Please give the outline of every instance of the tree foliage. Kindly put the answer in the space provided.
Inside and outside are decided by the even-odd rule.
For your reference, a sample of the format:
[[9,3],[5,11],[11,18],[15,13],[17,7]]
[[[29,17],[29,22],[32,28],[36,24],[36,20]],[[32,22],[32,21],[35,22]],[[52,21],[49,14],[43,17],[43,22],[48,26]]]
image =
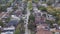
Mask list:
[[54,21],[46,20],[46,23],[50,25],[50,28],[53,28],[54,26],[53,27]]
[[19,8],[16,6],[15,6],[13,7],[14,11]]
[[50,7],[48,8],[47,9],[48,13],[54,16],[56,20],[55,21],[59,26],[60,24],[60,9],[55,9],[54,7]]
[[0,6],[0,12],[5,11],[6,11],[6,7],[4,6]]
[[32,13],[29,17],[29,21],[30,20],[34,22],[35,20],[35,16],[32,15]]
[[30,0],[28,3],[28,9],[31,10],[32,10],[32,2]]
[[36,3],[38,3],[40,1],[38,0],[32,0]]
[[0,26],[2,26],[3,28],[4,24],[1,20],[0,22]]
[[21,30],[17,29],[14,34],[20,34],[20,31]]
[[28,27],[31,31],[35,31],[36,27],[35,22],[34,24],[35,20],[35,18],[32,13],[29,17]]
[[38,7],[39,10],[48,10],[43,6],[39,6],[41,7]]

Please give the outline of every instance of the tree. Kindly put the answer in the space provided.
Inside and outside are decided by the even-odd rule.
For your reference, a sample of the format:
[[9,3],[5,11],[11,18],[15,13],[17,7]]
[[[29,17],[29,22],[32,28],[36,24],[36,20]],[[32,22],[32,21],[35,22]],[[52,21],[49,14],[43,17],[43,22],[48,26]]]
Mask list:
[[19,8],[16,6],[15,6],[13,7],[14,11]]
[[6,23],[8,23],[9,22],[11,18],[9,17],[7,18],[6,19]]
[[17,24],[17,29],[21,30],[20,31],[20,33],[18,34],[24,34],[25,30],[24,25],[24,20],[22,18],[19,22],[18,26]]
[[19,29],[15,29],[17,30],[13,33],[16,34],[20,34],[20,30]]
[[58,22],[58,25],[60,25],[60,19]]
[[46,23],[50,25],[50,28],[53,28],[54,26],[53,27],[54,21],[46,20]]
[[9,3],[6,4],[6,7],[10,7],[11,5],[10,1]]
[[35,22],[35,15],[34,17],[32,13],[29,17],[28,27],[30,30],[35,32],[36,28],[36,26],[34,22]]
[[34,22],[35,20],[35,15],[34,17],[32,13],[29,17],[29,22],[30,20]]
[[14,33],[15,34],[23,34],[25,32],[24,29],[24,20],[22,18],[19,22],[19,24],[18,24]]
[[51,6],[52,4],[52,0],[49,0],[47,3],[47,5]]
[[1,20],[0,22],[0,26],[2,26],[3,28],[4,24]]
[[47,9],[43,6],[38,7],[39,10],[43,10],[46,11]]
[[36,25],[32,23],[30,23],[29,22],[28,27],[31,31],[35,31],[36,27]]
[[1,11],[6,11],[6,6],[0,6],[0,11],[3,12]]
[[31,10],[32,10],[32,2],[30,0],[28,3],[28,9]]
[[40,1],[38,0],[32,0],[36,3],[38,3]]
[[24,20],[22,18],[19,22],[21,25],[21,23],[24,24]]

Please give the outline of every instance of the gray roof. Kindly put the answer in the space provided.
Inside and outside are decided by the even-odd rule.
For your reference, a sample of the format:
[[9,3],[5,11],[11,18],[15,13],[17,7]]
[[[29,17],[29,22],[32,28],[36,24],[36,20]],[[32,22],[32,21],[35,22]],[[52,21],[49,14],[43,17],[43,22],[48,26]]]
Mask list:
[[14,25],[12,26],[17,26],[18,23],[20,23],[16,20],[11,20],[10,22],[9,20],[8,26]]

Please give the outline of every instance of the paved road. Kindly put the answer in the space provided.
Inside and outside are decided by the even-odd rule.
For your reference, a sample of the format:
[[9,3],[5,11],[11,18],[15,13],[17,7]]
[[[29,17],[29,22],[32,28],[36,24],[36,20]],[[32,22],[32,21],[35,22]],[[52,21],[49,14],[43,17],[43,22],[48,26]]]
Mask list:
[[24,20],[25,26],[24,24],[25,30],[25,34],[29,34],[28,31],[28,21],[30,14],[30,12],[27,8],[27,12],[25,22]]
[[30,14],[30,12],[27,6],[28,6],[28,2],[23,4],[25,4],[25,6],[24,7],[27,12],[27,14],[25,16],[25,21],[24,19],[25,26],[24,24],[25,30],[25,34],[30,34],[28,28],[28,21]]

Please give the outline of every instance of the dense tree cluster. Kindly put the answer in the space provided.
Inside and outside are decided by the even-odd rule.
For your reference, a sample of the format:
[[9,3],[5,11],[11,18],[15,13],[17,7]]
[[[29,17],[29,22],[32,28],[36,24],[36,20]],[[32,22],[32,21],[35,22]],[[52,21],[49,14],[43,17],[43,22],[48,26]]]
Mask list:
[[2,28],[5,24],[0,20],[0,26],[2,26]]
[[37,8],[40,10],[44,11],[48,10],[45,8],[47,7],[41,6]]
[[24,20],[22,18],[19,22],[19,24],[18,24],[14,33],[15,34],[24,34],[25,32],[24,24]]
[[55,21],[56,23],[60,25],[60,21],[59,23],[60,19],[60,10],[54,8],[54,7],[51,7],[47,8],[48,13],[54,16],[56,20]]
[[34,22],[35,22],[35,15],[34,17],[32,13],[29,17],[28,28],[29,29],[33,32],[35,32],[36,28],[36,26]]

